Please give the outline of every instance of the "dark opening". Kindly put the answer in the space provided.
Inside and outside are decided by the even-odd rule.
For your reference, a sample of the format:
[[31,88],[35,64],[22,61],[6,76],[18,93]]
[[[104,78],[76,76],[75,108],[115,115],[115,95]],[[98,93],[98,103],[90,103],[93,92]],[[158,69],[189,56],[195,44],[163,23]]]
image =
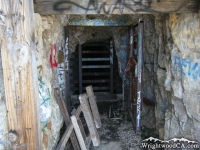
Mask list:
[[[71,92],[72,96],[75,95],[81,94],[80,90],[79,89],[79,76],[81,76],[81,75],[79,71],[79,61],[81,61],[82,66],[82,93],[86,93],[85,87],[91,85],[93,86],[93,90],[95,94],[97,100],[108,100],[117,99],[117,94],[121,94],[122,92],[122,80],[120,76],[119,77],[118,67],[118,63],[117,58],[114,47],[113,48],[113,58],[111,56],[111,52],[110,41],[106,42],[100,42],[86,43],[81,45],[82,56],[80,59],[79,54],[79,45],[76,46],[76,48],[75,52],[71,54],[70,61],[70,70],[71,70],[70,74]],[[113,69],[111,71],[111,59],[113,59]],[[113,71],[113,77],[110,76]],[[113,91],[110,90],[113,88]]]

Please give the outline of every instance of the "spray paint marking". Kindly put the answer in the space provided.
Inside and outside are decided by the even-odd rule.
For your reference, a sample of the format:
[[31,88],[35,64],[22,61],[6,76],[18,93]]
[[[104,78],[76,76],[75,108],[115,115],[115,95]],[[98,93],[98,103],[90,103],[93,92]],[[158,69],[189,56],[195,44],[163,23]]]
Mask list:
[[65,49],[66,49],[65,53],[66,59],[65,58],[66,65],[66,69],[68,72],[69,68],[69,60],[68,53],[69,55],[68,42],[68,36],[66,39]]
[[133,42],[133,36],[131,36],[130,40],[130,44],[134,43]]
[[176,73],[182,74],[184,76],[193,77],[191,78],[195,80],[200,77],[200,67],[198,63],[199,62],[194,62],[185,58],[180,58],[180,57],[175,55],[174,57],[173,68],[173,72]]
[[139,127],[139,124],[141,116],[141,110],[140,106],[141,102],[141,92],[140,90],[137,94],[137,98],[138,96],[137,101],[137,127]]
[[141,75],[142,71],[141,69],[139,70],[138,71],[138,80],[141,84],[141,77],[142,79]]

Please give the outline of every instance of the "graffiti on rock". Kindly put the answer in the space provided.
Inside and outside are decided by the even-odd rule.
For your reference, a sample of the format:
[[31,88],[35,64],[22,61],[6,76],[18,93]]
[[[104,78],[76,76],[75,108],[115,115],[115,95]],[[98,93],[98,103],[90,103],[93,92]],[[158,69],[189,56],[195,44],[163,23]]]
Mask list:
[[174,57],[173,68],[173,72],[175,73],[179,73],[183,75],[184,76],[191,77],[195,80],[200,77],[200,66],[198,62],[195,62],[191,60],[184,58],[180,58],[180,57],[175,55]]

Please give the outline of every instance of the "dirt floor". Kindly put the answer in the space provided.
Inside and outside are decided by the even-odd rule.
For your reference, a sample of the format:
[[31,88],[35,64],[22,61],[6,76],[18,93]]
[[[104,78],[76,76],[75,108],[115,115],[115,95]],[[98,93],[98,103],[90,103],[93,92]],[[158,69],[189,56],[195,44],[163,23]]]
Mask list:
[[108,115],[105,113],[101,115],[102,125],[103,126],[99,129],[98,130],[98,134],[99,132],[101,142],[100,146],[96,147],[93,147],[92,143],[90,149],[93,150],[138,150],[139,148],[139,144],[141,139],[139,135],[138,137],[133,130],[133,127],[130,121],[123,120],[119,117],[113,118],[108,118]]
[[[141,140],[148,137],[154,133],[154,130],[146,128],[142,126],[142,135],[136,135],[134,129],[133,131],[133,126],[129,117],[127,113],[122,110],[122,106],[120,102],[110,103],[106,102],[108,103],[98,103],[98,107],[100,114],[102,123],[102,127],[98,129],[98,131],[100,138],[100,146],[96,147],[93,146],[92,141],[90,146],[90,150],[140,150],[140,144]],[[65,150],[73,150],[72,146],[69,141],[66,146]],[[85,130],[87,134],[87,128],[85,120],[84,122],[84,117],[80,117],[84,126],[86,127]]]

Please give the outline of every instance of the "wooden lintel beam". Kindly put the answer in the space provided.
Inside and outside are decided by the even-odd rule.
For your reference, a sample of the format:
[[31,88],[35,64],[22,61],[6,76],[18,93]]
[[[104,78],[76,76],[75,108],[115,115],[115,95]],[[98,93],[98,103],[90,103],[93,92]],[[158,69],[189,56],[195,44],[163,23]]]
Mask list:
[[139,13],[146,14],[167,13],[185,13],[198,12],[199,8],[200,1],[198,0],[144,0],[136,0],[138,1],[130,0],[126,0],[122,2],[117,0],[112,1],[107,0],[106,2],[103,0],[87,1],[89,0],[73,0],[75,1],[67,0],[35,0],[35,12],[45,15],[49,14],[135,14]]

